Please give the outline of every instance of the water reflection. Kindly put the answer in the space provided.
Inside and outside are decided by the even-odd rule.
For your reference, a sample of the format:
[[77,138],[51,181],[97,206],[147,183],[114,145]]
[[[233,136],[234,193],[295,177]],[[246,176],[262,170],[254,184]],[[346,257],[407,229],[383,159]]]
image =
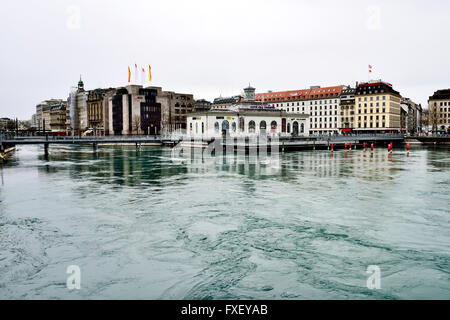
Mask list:
[[377,149],[373,152],[360,150],[342,151],[315,151],[287,152],[273,155],[269,154],[258,156],[233,153],[216,156],[206,156],[200,152],[194,151],[174,157],[170,150],[156,147],[145,148],[138,150],[132,147],[102,147],[96,152],[89,148],[75,146],[73,147],[62,147],[52,151],[46,161],[45,155],[39,155],[38,159],[45,164],[38,167],[40,173],[51,174],[67,172],[71,179],[83,179],[120,186],[157,185],[167,183],[167,178],[177,177],[176,182],[181,184],[188,174],[193,174],[219,173],[236,174],[252,179],[279,179],[283,181],[296,181],[306,175],[318,178],[332,178],[353,177],[367,181],[391,181],[399,171],[408,170],[407,164],[411,164],[425,159],[430,167],[438,169],[450,169],[450,160],[447,149],[440,149],[430,152],[426,149],[414,149],[408,154],[404,151],[396,151],[389,153],[383,149]]

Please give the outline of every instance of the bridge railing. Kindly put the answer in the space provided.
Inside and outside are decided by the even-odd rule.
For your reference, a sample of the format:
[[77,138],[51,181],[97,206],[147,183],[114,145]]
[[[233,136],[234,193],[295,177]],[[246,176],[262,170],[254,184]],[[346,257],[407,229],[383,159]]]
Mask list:
[[[145,141],[179,141],[187,137],[185,134],[171,133],[171,134],[155,135],[110,136],[37,136],[19,137],[12,135],[0,135],[0,141],[5,140],[12,142],[17,141],[34,141],[38,142],[47,141],[75,141],[79,142],[83,141],[97,143],[112,141],[134,142]],[[406,137],[402,134],[348,134],[344,135],[321,135],[299,136],[280,136],[278,139],[288,141],[294,140],[317,141],[334,141],[369,140],[398,140]],[[211,139],[213,136],[204,135],[203,139]]]
[[389,134],[349,134],[345,135],[312,135],[304,137],[300,136],[280,137],[280,140],[298,140],[321,141],[339,141],[360,140],[387,140],[392,139],[396,140],[405,138],[403,134],[393,134],[395,135]]
[[23,140],[32,141],[85,141],[95,141],[102,142],[114,140],[115,141],[121,140],[122,141],[151,141],[155,140],[158,141],[162,139],[162,135],[151,135],[121,136],[46,136],[48,137],[42,136],[16,137],[8,135],[5,135],[0,137],[1,140],[16,141],[25,141]]

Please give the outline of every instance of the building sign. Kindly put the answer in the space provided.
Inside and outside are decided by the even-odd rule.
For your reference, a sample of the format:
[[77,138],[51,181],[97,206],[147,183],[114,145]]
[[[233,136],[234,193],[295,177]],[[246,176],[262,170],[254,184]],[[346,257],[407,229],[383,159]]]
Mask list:
[[271,106],[250,106],[251,109],[261,109],[259,110],[266,109],[275,109],[275,107]]
[[224,119],[224,116],[216,116],[216,119]]

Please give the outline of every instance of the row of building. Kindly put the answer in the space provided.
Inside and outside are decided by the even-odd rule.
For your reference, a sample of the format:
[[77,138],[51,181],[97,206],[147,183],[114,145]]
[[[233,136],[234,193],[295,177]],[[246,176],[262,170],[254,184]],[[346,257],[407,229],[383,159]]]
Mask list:
[[186,129],[186,114],[210,108],[211,103],[205,100],[194,100],[193,94],[185,94],[165,91],[160,87],[145,87],[138,85],[129,85],[124,87],[103,89],[85,90],[83,81],[79,79],[78,86],[71,91],[67,100],[57,99],[46,100],[38,104],[32,120],[34,127],[39,131],[54,131],[77,135],[109,135],[158,134],[170,132],[179,129]]
[[[364,83],[356,83],[355,87],[345,86],[320,87],[314,86],[307,89],[261,93],[256,94],[255,101],[279,110],[283,110],[288,114],[303,114],[308,115],[309,134],[368,133],[400,132],[417,133],[422,130],[422,106],[400,95],[400,93],[394,90],[391,84],[378,80]],[[241,95],[232,97],[214,99],[211,110],[224,110],[238,103],[244,99]]]
[[[153,134],[169,133],[181,129],[203,134],[207,132],[214,133],[225,131],[234,132],[250,132],[269,131],[273,129],[271,123],[275,123],[278,133],[311,135],[357,133],[384,133],[399,132],[413,134],[431,131],[447,131],[450,127],[450,90],[437,90],[428,102],[429,112],[420,105],[403,96],[388,83],[380,80],[356,83],[354,87],[344,85],[325,87],[316,86],[298,90],[258,93],[250,85],[244,89],[244,94],[230,97],[218,97],[211,103],[205,100],[195,100],[192,94],[185,94],[165,91],[160,87],[145,87],[138,85],[132,85],[116,88],[85,90],[83,81],[80,79],[78,86],[71,91],[67,99],[53,99],[44,101],[36,106],[36,112],[32,121],[36,130],[58,131],[74,134],[110,135]],[[267,119],[258,118],[258,125],[250,116],[263,117],[267,115]]]
[[428,123],[431,131],[436,132],[445,132],[450,133],[450,89],[445,89],[443,90],[437,90],[433,95],[429,97],[428,104]]

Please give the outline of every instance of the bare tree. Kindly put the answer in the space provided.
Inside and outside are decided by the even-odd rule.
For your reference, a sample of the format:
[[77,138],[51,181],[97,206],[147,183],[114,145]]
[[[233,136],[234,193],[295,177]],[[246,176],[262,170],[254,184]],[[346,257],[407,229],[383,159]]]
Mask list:
[[134,131],[135,129],[136,134],[139,134],[139,132],[141,124],[140,116],[139,115],[135,115],[133,118],[132,123]]

